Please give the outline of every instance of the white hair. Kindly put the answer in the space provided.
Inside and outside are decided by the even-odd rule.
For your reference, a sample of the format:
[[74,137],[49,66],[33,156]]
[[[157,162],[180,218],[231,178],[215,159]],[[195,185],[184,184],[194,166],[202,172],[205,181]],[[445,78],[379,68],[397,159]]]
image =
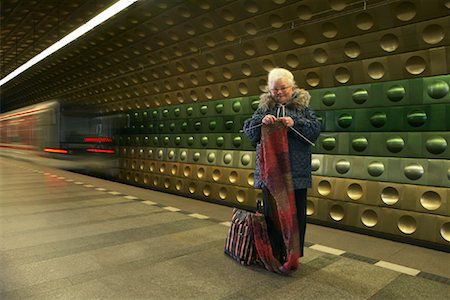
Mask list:
[[268,76],[267,85],[267,89],[269,89],[273,86],[275,82],[281,79],[288,81],[291,86],[296,87],[296,85],[293,74],[289,71],[287,69],[281,68],[274,68],[269,72]]

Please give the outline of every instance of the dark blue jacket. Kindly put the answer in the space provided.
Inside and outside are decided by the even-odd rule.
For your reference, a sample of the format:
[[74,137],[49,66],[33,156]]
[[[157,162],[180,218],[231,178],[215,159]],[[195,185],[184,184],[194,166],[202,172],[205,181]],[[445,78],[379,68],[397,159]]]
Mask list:
[[[244,132],[256,148],[256,158],[255,181],[254,186],[257,188],[262,188],[262,183],[260,179],[259,153],[261,134],[261,126],[256,126],[261,124],[262,120],[266,115],[271,114],[277,117],[288,116],[294,120],[294,128],[312,142],[316,141],[320,133],[320,122],[316,117],[314,112],[309,107],[310,96],[308,92],[302,89],[296,89],[291,100],[285,106],[276,103],[269,93],[262,94],[258,108],[250,119],[246,120],[244,124]],[[288,142],[290,163],[294,189],[301,189],[311,187],[312,183],[311,172],[311,159],[312,149],[311,145],[291,129],[288,132]]]

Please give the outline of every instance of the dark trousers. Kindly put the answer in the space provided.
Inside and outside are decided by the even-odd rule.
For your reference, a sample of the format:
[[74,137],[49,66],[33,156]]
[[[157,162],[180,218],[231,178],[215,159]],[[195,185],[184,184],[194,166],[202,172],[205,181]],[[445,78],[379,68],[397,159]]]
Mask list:
[[[285,259],[285,248],[283,239],[281,231],[279,225],[277,224],[278,216],[273,214],[276,213],[276,208],[274,209],[275,203],[272,203],[273,199],[270,202],[269,194],[266,188],[263,188],[263,212],[266,220],[268,232],[272,247],[273,255],[282,263]],[[295,199],[296,205],[298,226],[299,231],[300,251],[300,255],[303,256],[303,252],[305,236],[306,226],[306,218],[307,196],[307,189],[297,189],[295,192]]]

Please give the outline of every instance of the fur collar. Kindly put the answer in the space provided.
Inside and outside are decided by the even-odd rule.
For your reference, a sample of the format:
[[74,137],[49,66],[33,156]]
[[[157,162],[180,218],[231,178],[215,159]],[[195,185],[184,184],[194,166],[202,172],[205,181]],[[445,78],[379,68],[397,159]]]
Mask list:
[[[287,108],[293,109],[298,108],[302,110],[309,106],[310,98],[311,97],[308,91],[301,89],[296,88],[291,99],[286,105]],[[276,106],[277,103],[275,101],[271,96],[269,92],[268,93],[264,93],[260,96],[260,100],[259,107],[260,108],[264,111],[265,111]]]

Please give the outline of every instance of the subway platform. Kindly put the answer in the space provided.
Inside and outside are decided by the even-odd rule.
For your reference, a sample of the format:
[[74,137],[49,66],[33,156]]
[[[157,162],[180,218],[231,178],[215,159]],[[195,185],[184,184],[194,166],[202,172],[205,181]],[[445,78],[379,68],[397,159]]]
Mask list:
[[88,176],[0,157],[0,299],[313,299],[450,299],[450,254],[434,250],[325,227],[308,224],[305,254],[299,271],[289,276],[281,276],[257,267],[243,267],[224,255],[223,250],[232,208],[126,185]]

